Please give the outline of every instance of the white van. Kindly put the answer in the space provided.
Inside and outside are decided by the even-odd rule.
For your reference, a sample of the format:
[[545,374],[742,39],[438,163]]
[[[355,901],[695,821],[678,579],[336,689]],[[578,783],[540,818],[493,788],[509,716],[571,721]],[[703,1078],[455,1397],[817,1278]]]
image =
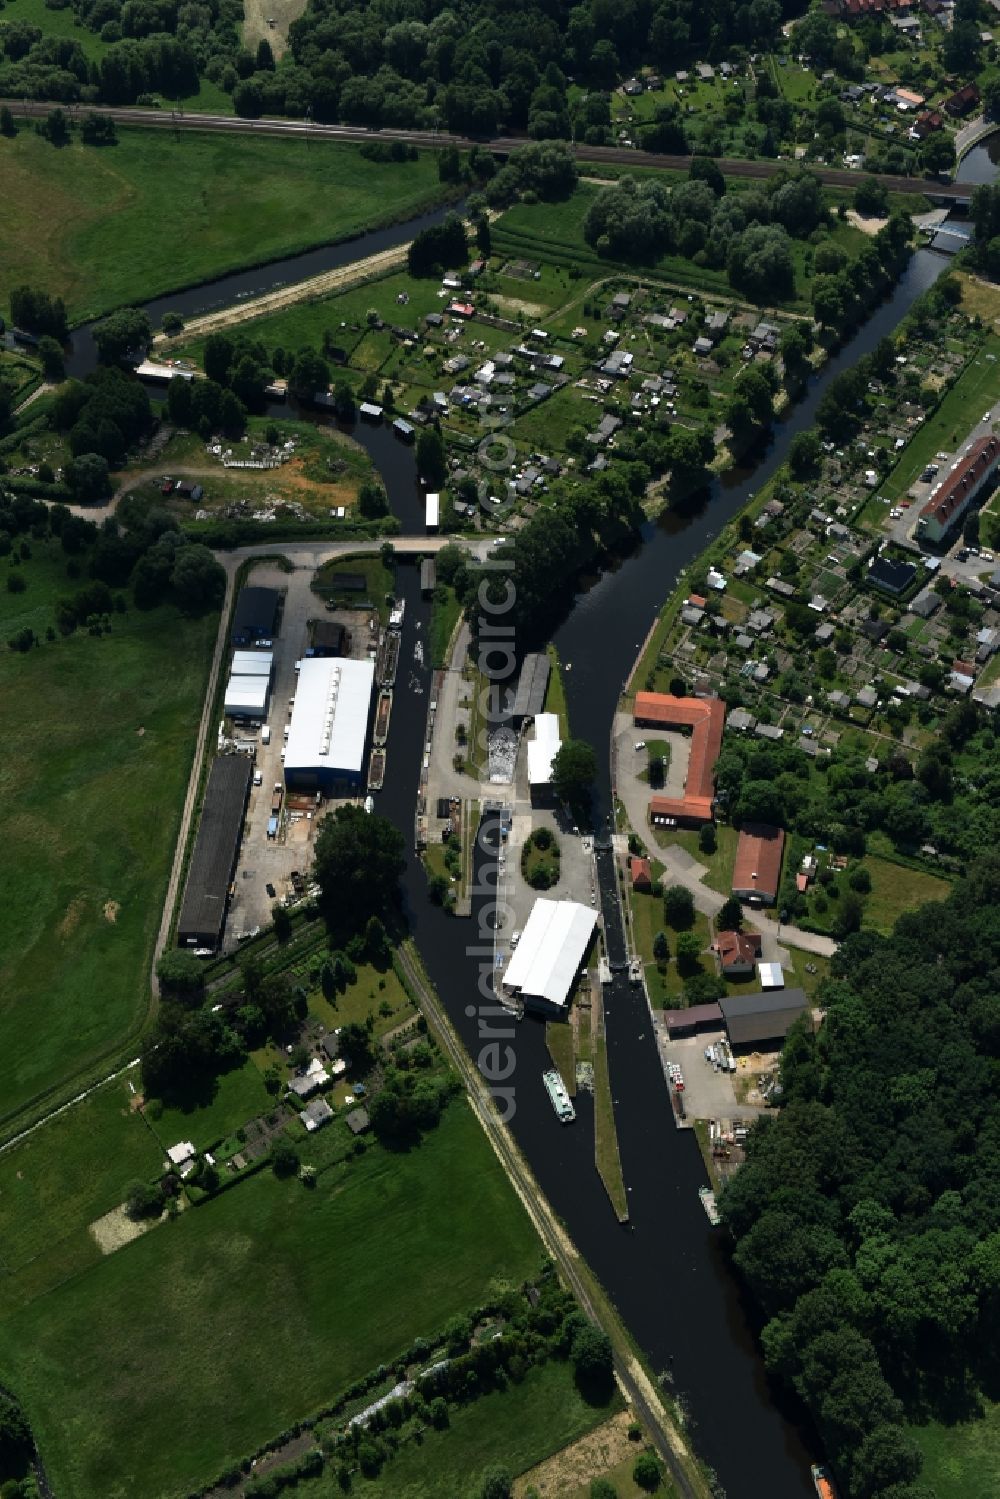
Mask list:
[[271,733],[270,726],[266,724],[262,726],[260,736],[262,744],[267,745],[270,743]]

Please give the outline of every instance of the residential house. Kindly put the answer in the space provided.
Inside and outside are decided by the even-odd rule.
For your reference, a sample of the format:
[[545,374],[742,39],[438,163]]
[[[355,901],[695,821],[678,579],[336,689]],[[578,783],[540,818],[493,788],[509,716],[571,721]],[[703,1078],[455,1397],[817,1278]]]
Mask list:
[[762,940],[761,935],[726,931],[719,933],[714,946],[719,959],[722,976],[731,979],[738,979],[752,976],[762,949]]

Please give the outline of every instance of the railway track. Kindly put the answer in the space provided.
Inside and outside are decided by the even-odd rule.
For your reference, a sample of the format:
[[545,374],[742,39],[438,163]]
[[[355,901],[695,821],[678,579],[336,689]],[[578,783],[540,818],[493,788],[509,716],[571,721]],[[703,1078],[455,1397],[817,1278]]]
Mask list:
[[[460,149],[482,146],[500,156],[532,143],[528,137],[502,136],[479,140],[461,135],[413,129],[378,129],[281,118],[246,119],[242,117],[208,113],[189,113],[177,108],[140,108],[136,106],[101,106],[101,112],[123,124],[180,131],[190,130],[362,143],[376,139],[433,148],[455,145]],[[572,148],[578,162],[687,171],[691,156],[657,154],[629,148],[574,143]],[[895,175],[882,175],[877,178],[891,192],[920,194],[943,203],[967,204],[971,198],[973,186]],[[724,175],[759,180],[770,178],[787,169],[791,163],[769,159],[749,160],[719,157],[718,164]],[[43,118],[55,105],[50,101],[0,99],[0,103],[22,118]],[[846,169],[809,167],[826,186],[849,187],[857,186],[861,174]],[[83,105],[63,105],[70,116],[83,112]]]

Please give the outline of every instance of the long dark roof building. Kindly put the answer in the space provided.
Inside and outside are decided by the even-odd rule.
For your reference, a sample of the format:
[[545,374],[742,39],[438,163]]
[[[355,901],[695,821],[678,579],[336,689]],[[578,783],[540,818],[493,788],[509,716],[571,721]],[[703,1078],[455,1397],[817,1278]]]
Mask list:
[[245,754],[216,757],[209,774],[201,820],[191,860],[178,928],[178,942],[181,946],[215,948],[220,945],[226,915],[228,890],[236,864],[252,777],[252,762]]
[[809,1007],[809,1002],[802,988],[791,988],[753,994],[727,995],[720,1000],[719,1004],[731,1044],[735,1046],[748,1046],[782,1042],[794,1021]]
[[535,717],[543,711],[550,670],[549,657],[544,653],[533,653],[525,656],[521,669],[515,696],[512,715],[516,723],[520,724],[526,717]]

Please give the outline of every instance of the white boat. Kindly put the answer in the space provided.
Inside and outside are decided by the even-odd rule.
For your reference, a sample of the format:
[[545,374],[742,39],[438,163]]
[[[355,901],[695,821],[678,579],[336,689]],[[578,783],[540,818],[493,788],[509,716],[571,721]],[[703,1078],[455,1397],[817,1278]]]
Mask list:
[[557,1069],[552,1069],[543,1073],[543,1082],[549,1095],[554,1110],[561,1123],[565,1124],[575,1120],[575,1110],[561,1076]]
[[713,1190],[704,1186],[699,1189],[698,1194],[706,1214],[712,1226],[717,1226],[721,1220]]

